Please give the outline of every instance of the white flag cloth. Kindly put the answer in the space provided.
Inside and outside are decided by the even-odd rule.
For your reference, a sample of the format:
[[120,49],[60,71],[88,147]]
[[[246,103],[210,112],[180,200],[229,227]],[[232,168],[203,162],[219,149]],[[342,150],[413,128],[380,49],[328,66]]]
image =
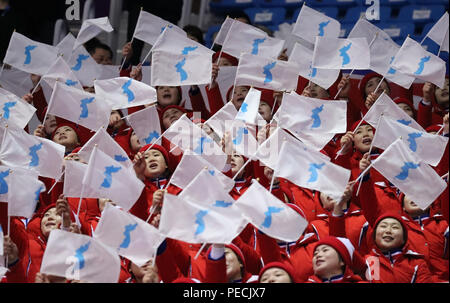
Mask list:
[[306,97],[293,92],[292,93],[283,95],[282,104],[278,111],[279,118],[288,129],[295,128],[307,133],[346,133],[346,123],[342,123],[342,121],[346,121],[347,113],[347,101],[333,101]]
[[205,123],[213,129],[215,133],[217,133],[220,138],[222,138],[226,130],[226,121],[233,121],[236,116],[237,112],[236,108],[232,102],[231,101],[226,103],[223,107],[207,120]]
[[353,38],[349,39],[316,37],[316,41],[313,54],[312,67],[327,69],[349,69],[364,70],[370,68],[370,54],[369,45],[365,38]]
[[76,88],[70,87],[58,81],[55,84],[48,106],[47,113],[60,117],[81,125],[94,131],[103,126],[107,127],[109,121],[111,109],[111,105],[106,102],[95,95]]
[[225,175],[202,157],[193,153],[188,150],[183,152],[183,156],[174,172],[171,177],[170,182],[178,187],[184,189],[192,181],[192,177],[198,175],[202,170],[206,168],[211,175],[216,177],[221,183],[222,188],[224,188],[227,192],[231,191],[234,186],[234,181],[230,178]]
[[258,148],[258,143],[256,139],[252,133],[252,131],[248,125],[244,122],[240,120],[234,120],[231,126],[230,130],[232,145],[232,149],[240,155],[242,155],[248,158],[254,159],[254,155],[255,155]]
[[31,80],[29,73],[25,72],[13,67],[9,69],[4,68],[0,76],[0,86],[10,92],[18,96],[23,96],[31,91],[35,87]]
[[96,197],[100,194],[93,189],[87,184],[83,187],[82,181],[86,172],[88,168],[88,165],[78,161],[66,160],[65,163],[64,178],[63,193],[65,197],[72,197],[77,198],[81,197],[86,198]]
[[[289,134],[281,128],[279,126],[259,147],[255,156],[255,157],[265,165],[275,170],[277,164],[283,142],[287,141],[288,142],[293,145],[298,145],[302,148],[306,148],[309,150],[310,148],[308,147],[293,136]],[[328,161],[331,159],[325,155],[321,153],[317,153],[318,156],[323,156],[324,160]],[[316,151],[313,148],[312,151]]]
[[108,134],[104,128],[100,128],[94,136],[93,136],[86,142],[78,153],[83,160],[88,161],[96,144],[99,150],[101,150],[109,156],[120,163],[124,166],[131,169],[133,165],[127,154],[119,144]]
[[0,113],[1,117],[7,121],[11,122],[19,128],[23,129],[28,123],[32,118],[36,110],[36,108],[31,105],[12,93],[0,87]]
[[142,82],[126,77],[117,78],[105,80],[95,80],[94,83],[95,91],[98,96],[110,103],[113,109],[119,109],[126,108],[153,103],[157,100],[156,94],[156,90],[152,87]]
[[67,60],[69,59],[73,51],[73,47],[75,43],[76,39],[70,31],[56,46],[56,47],[58,50],[59,54],[60,54]]
[[67,86],[71,86],[81,90],[83,90],[81,83],[73,72],[69,66],[61,56],[59,56],[54,63],[41,79],[45,81],[50,87],[54,87],[55,82],[59,81],[67,85]]
[[20,129],[14,129],[10,126],[5,133],[2,145],[0,148],[0,152],[2,164],[14,167],[21,167],[35,171],[42,176],[57,179],[60,177],[65,150],[64,146],[47,139],[42,138],[31,135]]
[[143,266],[147,261],[151,260],[155,254],[158,247],[163,242],[164,238],[156,228],[135,216],[107,203],[93,235],[94,239],[102,243],[118,253],[119,255],[128,259],[139,266]]
[[228,15],[222,24],[221,27],[214,40],[213,44],[223,45],[228,34],[233,23],[234,23],[234,19],[230,18],[229,19]]
[[449,48],[448,44],[449,40],[448,41],[449,29],[449,16],[448,12],[445,12],[441,17],[429,31],[426,35],[428,37],[434,41],[439,45],[441,46],[441,50],[447,51],[448,53]]
[[340,23],[336,20],[327,16],[324,14],[309,7],[304,3],[295,23],[291,34],[297,36],[309,42],[314,44],[316,36],[323,37],[337,38],[340,34],[341,27]]
[[8,216],[20,216],[28,218],[32,217],[35,211],[37,202],[38,202],[40,193],[45,190],[45,186],[42,182],[38,180],[38,174],[34,171],[16,167],[0,166],[0,201],[8,202]]
[[409,89],[413,82],[414,82],[415,78],[403,74],[391,67],[391,64],[393,61],[400,48],[396,43],[390,40],[385,40],[377,36],[370,47],[370,68],[374,71],[384,76],[389,80],[407,89]]
[[[162,208],[160,223],[159,228],[160,232],[170,238],[191,243],[218,243],[229,244],[243,230],[247,223],[241,216],[236,216],[236,212],[227,211],[228,207],[232,208],[232,204],[224,203],[216,203],[216,201],[211,201],[208,206],[202,205],[188,201],[177,196],[169,194],[165,194],[164,199],[164,204]],[[229,216],[230,212],[233,215]]]
[[[3,248],[4,244],[4,236],[1,224],[0,227],[0,256],[3,256],[4,254]],[[4,273],[0,272],[0,277],[2,277],[6,271]],[[2,262],[0,265],[4,265]]]
[[284,44],[284,40],[269,37],[266,32],[251,25],[236,20],[232,24],[225,40],[222,45],[222,51],[238,58],[239,58],[242,52],[274,59],[276,59],[283,49]]
[[312,65],[313,51],[302,45],[296,42],[289,58],[289,62],[294,62],[299,66],[298,74],[304,78],[309,80],[327,90],[331,85],[333,85],[338,78],[340,71],[339,69],[323,69],[313,68]]
[[371,107],[365,115],[363,120],[367,122],[375,128],[378,128],[378,123],[379,119],[382,114],[386,117],[392,118],[398,122],[411,127],[420,131],[425,133],[425,131],[414,119],[409,116],[387,95],[383,92],[376,101]]
[[448,138],[443,136],[431,134],[426,132],[422,132],[398,122],[390,118],[382,116],[378,124],[377,131],[371,144],[384,150],[400,136],[404,144],[408,147],[410,152],[415,154],[420,160],[433,166],[436,166],[440,161],[445,151],[446,146],[448,143]]
[[74,49],[100,34],[102,31],[111,32],[114,30],[111,25],[109,21],[108,17],[100,17],[102,18],[89,19],[85,20],[82,24],[77,36],[76,40],[74,44]]
[[373,167],[378,171],[422,209],[426,208],[437,199],[447,186],[446,182],[428,165],[420,160],[400,139],[397,139],[376,159],[372,163]]
[[[98,65],[99,71],[100,69],[100,74],[99,74],[97,79],[95,80],[104,80],[109,79],[116,78],[120,77],[120,66],[118,65]],[[141,81],[145,83],[147,82]]]
[[278,163],[274,172],[275,176],[285,178],[299,186],[322,192],[337,201],[340,199],[344,192],[350,177],[350,170],[349,170],[325,160],[315,152],[301,148],[299,144],[293,145],[288,142],[284,142],[280,154]]
[[68,232],[56,229],[51,231],[48,240],[46,248],[44,253],[40,270],[41,273],[53,275],[70,279],[85,281],[93,283],[117,283],[120,275],[121,262],[119,257],[116,253],[93,238],[85,235]]
[[297,87],[298,75],[298,67],[295,63],[277,60],[266,57],[258,56],[247,53],[243,53],[240,58],[235,81],[237,86],[245,85],[258,87],[261,88],[272,89],[278,91],[289,91],[293,90]]
[[253,182],[251,186],[240,196],[235,205],[252,224],[264,233],[275,239],[289,242],[298,240],[309,223],[303,217],[272,194],[257,182]]
[[198,126],[196,125],[184,115],[183,115],[165,131],[163,135],[174,144],[184,150],[189,150],[196,154],[201,156],[217,168],[221,169],[225,166],[227,155],[222,150],[217,143]]
[[182,29],[175,25],[161,18],[143,10],[141,10],[138,18],[133,37],[143,41],[149,44],[154,45],[156,41],[160,35],[164,30],[167,27],[176,31],[181,34],[187,35]]
[[44,75],[57,58],[58,50],[56,47],[46,44],[34,41],[17,32],[13,32],[9,44],[6,54],[3,60],[3,63],[8,64],[22,71],[39,75]]
[[379,36],[376,38],[386,41],[394,42],[390,36],[384,31],[364,18],[360,18],[355,24],[350,32],[346,38],[366,38],[368,45],[373,40],[376,35]]
[[251,124],[255,124],[256,119],[258,112],[261,96],[261,91],[257,90],[252,87],[251,87],[246,96],[235,118],[236,119],[241,120],[247,123]]
[[81,45],[75,49],[74,49],[70,57],[68,58],[63,57],[71,68],[72,71],[75,75],[81,82],[82,86],[93,87],[94,85],[94,81],[100,75],[101,69],[95,60],[91,56],[84,47]]
[[444,87],[446,67],[445,61],[431,53],[426,51],[419,43],[408,37],[407,37],[392,63],[392,68],[393,68],[407,75],[418,78],[425,81],[431,82],[441,88]]
[[155,142],[161,135],[161,129],[159,117],[156,106],[151,106],[137,112],[127,116],[127,120],[133,129],[142,145],[150,144]]
[[108,198],[115,202],[126,210],[130,209],[138,199],[145,185],[141,180],[137,178],[135,173],[133,170],[125,168],[122,164],[112,158],[97,148],[94,149],[89,160],[88,169],[85,174],[83,181],[84,186],[86,184],[99,193],[98,198]]

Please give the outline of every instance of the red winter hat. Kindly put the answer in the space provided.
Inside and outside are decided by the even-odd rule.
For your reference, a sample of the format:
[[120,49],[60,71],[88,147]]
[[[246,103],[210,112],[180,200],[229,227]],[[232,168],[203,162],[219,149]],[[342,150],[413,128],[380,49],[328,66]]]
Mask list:
[[359,121],[356,121],[352,124],[351,129],[352,132],[355,132],[356,131],[356,127],[358,127],[362,125],[369,125],[369,123],[365,121],[357,120]]
[[80,145],[84,145],[82,143],[82,136],[79,128],[73,123],[68,121],[64,121],[57,124],[57,125],[51,136],[52,141],[53,140],[56,133],[59,128],[66,126],[70,127],[76,133],[78,140],[80,143]]
[[[229,101],[231,101],[232,97],[232,96],[234,85],[232,85],[228,90],[226,96],[227,99],[225,103]],[[244,87],[250,88],[250,86],[246,86]]]
[[265,271],[271,268],[278,268],[282,269],[287,272],[291,279],[292,283],[297,283],[295,276],[296,278],[296,276],[294,268],[289,264],[288,263],[276,262],[271,262],[267,264],[260,270],[258,280],[258,282],[261,282],[261,278]]
[[57,125],[54,131],[51,136],[52,141],[57,129],[63,126],[68,126],[72,128],[76,133],[79,140],[81,146],[83,145],[93,136],[94,132],[93,132],[89,129],[81,125],[75,123],[71,121],[59,117],[55,117],[57,124]]
[[152,146],[149,150],[153,150],[152,149],[160,151],[165,159],[167,165],[170,167],[169,163],[170,163],[169,159],[170,159],[168,151],[163,147],[161,145],[155,144],[153,146],[151,145],[153,144],[148,144],[144,146],[138,151],[142,153],[146,151],[151,146]]
[[314,247],[314,251],[317,247],[321,245],[328,245],[334,248],[339,254],[345,263],[347,265],[351,267],[353,263],[353,256],[355,249],[351,242],[346,238],[336,237],[332,236],[328,236],[323,238],[316,243]]
[[234,244],[232,243],[224,246],[232,250],[238,257],[238,258],[241,262],[243,266],[245,273],[246,271],[246,263],[245,258],[240,248]]
[[274,104],[274,99],[273,95],[274,91],[272,90],[260,88],[255,88],[261,91],[261,96],[260,101],[266,103],[272,108]]
[[[371,78],[378,77],[381,79],[383,78],[383,76],[375,72],[371,72],[367,74],[360,80],[359,85],[358,87],[360,91],[361,97],[365,100],[367,96],[366,97],[365,91],[365,87],[367,83]],[[387,82],[389,88],[391,89],[388,82],[386,80],[382,80],[385,81]]]
[[426,130],[428,133],[431,132],[436,132],[436,133],[441,130],[442,125],[437,124],[433,124],[435,125],[432,125],[426,128]]
[[231,62],[232,66],[237,66],[238,64],[238,59],[233,56],[230,55],[224,52],[218,51],[213,56],[213,63],[215,63],[219,57],[220,56],[221,58],[225,58]]
[[407,238],[407,227],[401,215],[396,212],[392,211],[387,211],[389,212],[382,213],[376,220],[374,226],[373,233],[373,237],[375,237],[376,231],[378,225],[383,219],[387,218],[391,218],[395,219],[400,222],[401,226],[402,225],[404,236],[405,242],[406,244]]

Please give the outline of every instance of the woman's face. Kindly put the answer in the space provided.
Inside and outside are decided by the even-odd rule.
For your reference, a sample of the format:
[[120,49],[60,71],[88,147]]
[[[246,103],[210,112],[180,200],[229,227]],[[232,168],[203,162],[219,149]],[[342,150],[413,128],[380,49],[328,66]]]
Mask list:
[[363,125],[359,127],[358,128],[354,134],[354,147],[362,153],[365,153],[369,151],[373,138],[373,128],[369,125]]
[[[233,176],[239,171],[244,164],[244,160],[243,156],[239,155],[240,154],[233,153],[231,159],[231,169]],[[242,170],[236,178],[237,179],[242,177],[244,173],[244,170]]]
[[51,135],[54,131],[56,129],[57,125],[56,117],[52,115],[48,114],[44,123],[44,129],[46,134]]
[[183,112],[176,108],[170,108],[164,112],[162,119],[164,128],[167,129],[184,114]]
[[230,248],[226,247],[225,248],[225,253],[226,269],[226,273],[228,281],[233,281],[242,278],[241,275],[241,270],[242,266],[236,254]]
[[409,197],[405,196],[403,202],[403,207],[406,213],[407,212],[411,217],[415,217],[421,215],[425,213],[425,211],[420,208],[417,204],[412,201]]
[[222,57],[220,57],[218,64],[220,66],[233,66],[233,64],[229,59]]
[[315,250],[313,254],[313,261],[312,259],[314,274],[321,278],[329,278],[336,275],[343,274],[343,269],[341,268],[345,265],[338,253],[333,247],[323,244],[325,245],[319,245]]
[[41,231],[44,236],[47,237],[51,231],[59,227],[59,226],[62,222],[62,217],[56,213],[56,207],[54,207],[47,210],[47,211],[43,216],[41,220]]
[[130,138],[130,146],[133,152],[138,152],[142,146],[141,145],[137,136],[133,130],[131,137]]
[[75,131],[71,127],[67,126],[62,126],[57,129],[53,138],[53,141],[66,147],[66,149],[73,149],[80,144],[79,143],[78,137]]
[[311,82],[309,90],[312,98],[323,99],[329,99],[329,94],[325,89],[320,86],[316,84]]
[[[381,80],[381,78],[379,77],[373,77],[369,80],[368,80],[365,86],[365,94],[367,97],[370,93],[374,92]],[[384,91],[386,91],[388,95],[390,94],[390,90],[388,84],[384,80],[380,85],[376,93],[377,97]]]
[[335,200],[334,200],[327,195],[321,192],[320,195],[320,200],[322,204],[322,207],[326,210],[332,212],[334,208]]
[[292,283],[292,280],[287,272],[280,268],[274,267],[266,270],[262,275],[260,281],[262,283]]
[[[122,118],[120,114],[117,110],[112,110],[110,116],[110,127],[113,127],[113,129],[117,130],[125,124],[125,122]],[[112,125],[111,123],[112,121]]]
[[158,104],[162,107],[165,107],[169,105],[178,105],[180,100],[180,97],[178,88],[174,86],[158,86],[157,89],[157,100]]
[[147,165],[144,173],[145,177],[150,178],[154,178],[161,177],[167,169],[167,165],[165,159],[163,155],[159,150],[152,149],[150,150],[145,152],[144,157],[145,160]]
[[400,222],[393,218],[386,218],[381,220],[377,226],[376,231],[375,238],[375,242],[378,248],[383,252],[402,247],[404,243],[404,233],[403,228]]
[[240,108],[249,90],[250,89],[246,86],[236,86],[233,93],[232,102],[235,106],[237,111],[238,109],[238,112]]
[[449,107],[449,79],[447,78],[446,77],[444,87],[445,88],[441,89],[438,87],[436,87],[435,91],[435,95],[436,101],[440,106],[445,108],[448,109]]
[[414,113],[410,106],[408,104],[404,103],[399,103],[398,106],[410,117],[414,119]]
[[272,109],[269,104],[263,101],[261,101],[259,105],[258,111],[259,113],[263,118],[265,120],[269,122],[271,121],[272,117]]

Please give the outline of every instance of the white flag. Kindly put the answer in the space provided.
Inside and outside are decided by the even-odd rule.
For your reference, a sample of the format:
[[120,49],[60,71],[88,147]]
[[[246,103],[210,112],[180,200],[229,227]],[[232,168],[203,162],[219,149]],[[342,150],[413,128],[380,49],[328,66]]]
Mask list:
[[393,68],[407,75],[418,78],[425,81],[431,82],[441,88],[444,87],[446,67],[445,61],[431,53],[426,51],[419,43],[408,37],[407,37],[392,63]]
[[159,246],[162,242],[164,238],[156,228],[131,214],[107,203],[93,235],[93,238],[114,250],[121,256],[127,258],[138,266],[142,266],[154,256]]
[[78,153],[83,160],[88,161],[96,144],[99,150],[101,150],[116,161],[120,162],[124,166],[131,169],[133,165],[127,154],[119,144],[108,134],[104,128],[100,128],[94,136],[93,136],[86,142]]
[[389,40],[385,40],[377,37],[373,42],[370,48],[370,68],[374,71],[384,76],[389,80],[407,89],[409,89],[415,79],[414,77],[411,77],[401,73],[395,69],[390,66],[393,61],[400,48],[395,42]]
[[161,136],[161,129],[159,116],[157,111],[156,106],[151,106],[132,114],[127,117],[128,122],[133,129],[142,145],[145,145],[153,143]]
[[196,154],[201,156],[218,169],[222,169],[225,165],[227,157],[218,144],[198,126],[193,123],[184,115],[183,115],[164,132],[164,136],[174,144],[184,150],[189,150]]
[[93,283],[117,283],[119,279],[121,264],[120,258],[116,253],[93,238],[86,235],[78,234],[55,229],[50,232],[46,248],[44,253],[40,270],[41,273],[63,277],[70,279],[85,281]]
[[94,198],[100,195],[99,193],[93,189],[87,184],[83,186],[82,182],[85,174],[89,166],[79,161],[69,160],[65,160],[64,181],[63,189],[63,193],[65,197],[72,197],[77,198],[81,197],[86,198]]
[[267,33],[251,25],[236,20],[232,24],[225,40],[222,45],[222,51],[227,53],[237,58],[240,58],[242,52],[274,59],[276,59],[283,49],[284,44],[284,40],[273,38],[268,36]]
[[157,100],[156,94],[156,90],[152,87],[142,82],[126,77],[121,77],[117,78],[104,80],[95,80],[94,85],[96,94],[110,103],[113,109],[119,109],[126,108],[153,103]]
[[17,96],[10,92],[0,87],[0,116],[7,121],[11,122],[19,128],[23,129],[28,123],[32,118],[36,110],[37,109]]
[[14,129],[10,126],[5,133],[2,144],[0,148],[0,152],[2,164],[9,166],[26,168],[37,172],[42,176],[57,179],[60,177],[65,149],[62,145],[56,143],[50,140],[31,135],[20,129]]
[[99,65],[91,56],[82,45],[75,49],[69,58],[63,58],[68,64],[75,75],[81,82],[82,86],[93,87],[95,78],[96,80],[100,74],[100,69]]
[[94,131],[103,126],[107,126],[109,122],[111,107],[106,101],[101,99],[95,95],[76,88],[70,87],[57,81],[55,84],[48,106],[47,112],[54,115],[68,120],[81,125]]
[[287,129],[299,129],[306,133],[346,133],[346,123],[342,123],[342,121],[346,121],[347,113],[347,101],[333,101],[306,97],[293,92],[292,93],[283,95],[282,104],[278,111],[279,118]]
[[214,40],[213,44],[223,45],[228,34],[233,23],[234,23],[234,19],[230,18],[229,19],[228,15],[222,24],[221,27]]
[[[23,96],[31,91],[35,87],[31,80],[29,73],[25,72],[13,67],[9,69],[4,68],[0,76],[0,86],[4,89],[18,96]],[[234,77],[233,80],[234,82]]]
[[83,22],[79,31],[73,48],[75,49],[86,42],[95,37],[103,31],[110,32],[114,30],[111,25],[109,21],[108,17],[102,17],[100,18],[92,19],[88,19]]
[[56,81],[64,83],[65,85],[74,87],[80,90],[83,90],[81,83],[77,78],[74,73],[69,66],[61,56],[59,56],[54,63],[42,78],[45,82],[49,84],[49,86],[54,87]]
[[437,199],[447,186],[446,182],[428,165],[420,160],[400,139],[397,139],[376,159],[372,163],[373,167],[378,171],[422,209],[426,208]]
[[40,193],[45,190],[45,186],[42,182],[38,180],[38,174],[34,171],[17,167],[0,166],[0,201],[8,202],[8,216],[19,216],[29,218],[31,218],[34,214]]
[[227,216],[228,212],[224,211],[227,207],[231,207],[232,204],[221,204],[217,205],[216,201],[213,201],[207,206],[196,204],[171,194],[165,194],[164,199],[164,204],[162,208],[160,223],[159,228],[160,232],[170,238],[190,243],[218,243],[229,244],[243,230],[247,223],[241,216]]
[[20,70],[39,75],[44,75],[57,58],[58,53],[58,49],[50,45],[34,41],[17,32],[13,32],[9,44],[6,54],[3,60],[3,63],[8,64]]
[[303,217],[272,194],[257,182],[253,182],[252,184],[236,202],[236,206],[253,225],[266,234],[275,239],[289,242],[298,240],[309,223]]
[[261,91],[255,89],[251,87],[246,96],[235,118],[236,119],[241,120],[247,123],[251,124],[255,124],[256,119],[258,112],[261,96]]
[[[288,142],[293,145],[299,144],[302,148],[307,148],[309,151],[309,147],[308,147],[293,136],[289,134],[281,128],[279,126],[259,147],[255,156],[255,157],[265,165],[275,170],[277,164],[283,142],[287,141]],[[323,156],[324,160],[328,161],[331,159],[325,155],[321,153],[317,153],[318,156]],[[316,149],[312,149],[313,152]]]
[[344,192],[350,177],[351,171],[326,160],[315,152],[301,148],[299,144],[293,145],[288,142],[284,142],[280,154],[278,163],[275,171],[275,175],[289,180],[299,186],[322,192],[337,201],[340,199]]
[[292,34],[301,38],[309,42],[314,44],[316,36],[323,37],[337,38],[340,34],[341,27],[340,23],[336,20],[327,16],[324,14],[306,6],[306,4],[304,3],[295,23],[292,32]]
[[[3,256],[4,254],[3,248],[4,244],[4,236],[1,224],[0,227],[0,256]],[[6,270],[4,273],[2,270],[2,268],[0,268],[0,279],[6,273],[7,269]],[[0,266],[3,266],[4,264],[5,263],[0,263]],[[1,257],[0,259],[2,259]]]
[[60,54],[68,61],[73,51],[74,46],[76,39],[70,31],[56,46],[58,50],[59,54]]
[[159,36],[163,33],[164,29],[167,27],[176,31],[181,34],[187,35],[182,29],[175,25],[159,17],[145,11],[141,10],[138,18],[133,37],[143,41],[149,44],[154,45]]
[[313,68],[312,65],[313,51],[302,45],[296,42],[289,58],[289,62],[294,62],[299,66],[298,73],[299,75],[322,87],[322,88],[327,89],[332,85],[333,85],[338,78],[340,71],[339,69],[323,69]]
[[236,81],[236,86],[247,85],[261,88],[272,89],[278,91],[290,91],[296,89],[298,80],[298,68],[297,64],[290,62],[282,61],[265,57],[258,56],[246,53],[243,53],[240,58],[235,81]]
[[313,54],[312,67],[327,69],[370,69],[370,53],[369,46],[365,38],[353,38],[349,39],[316,37],[316,41]]
[[138,199],[145,185],[141,180],[137,178],[135,173],[133,170],[125,168],[122,164],[112,158],[97,148],[94,149],[89,160],[88,169],[85,174],[83,181],[84,186],[86,184],[99,193],[99,195],[95,198],[108,198],[115,202],[126,210],[130,209]]
[[192,181],[192,177],[198,175],[202,170],[206,168],[211,175],[216,177],[221,182],[221,186],[228,192],[234,187],[234,181],[230,178],[225,175],[202,157],[193,153],[186,149],[176,169],[171,177],[170,182],[178,187],[183,189]]
[[377,35],[377,39],[379,39],[395,43],[392,39],[387,33],[370,22],[364,18],[360,18],[355,24],[349,34],[348,34],[347,38],[366,38],[368,45]]
[[439,45],[441,46],[441,50],[447,51],[448,53],[449,48],[448,44],[449,26],[449,15],[446,11],[443,15],[435,24],[429,31],[426,35],[428,37],[434,41]]
[[383,92],[362,119],[367,122],[375,128],[378,128],[378,122],[381,115],[391,118],[398,122],[411,127],[420,131],[425,133],[425,131],[414,119],[409,116],[387,95]]
[[446,146],[448,143],[448,138],[443,136],[431,134],[426,132],[422,132],[398,122],[388,117],[382,116],[378,124],[377,131],[371,144],[384,150],[385,149],[398,138],[400,137],[405,145],[409,148],[410,152],[415,154],[420,160],[433,166],[436,166],[440,161],[445,151]]
[[224,106],[206,121],[205,123],[213,129],[215,133],[217,133],[220,138],[222,138],[226,130],[226,122],[224,121],[233,121],[236,116],[238,112],[236,109],[235,105],[231,102],[227,102]]
[[258,148],[258,143],[256,139],[252,133],[250,127],[240,120],[234,120],[232,124],[230,129],[232,145],[233,150],[237,152],[240,155],[242,155],[248,158],[254,159],[254,155],[255,155]]

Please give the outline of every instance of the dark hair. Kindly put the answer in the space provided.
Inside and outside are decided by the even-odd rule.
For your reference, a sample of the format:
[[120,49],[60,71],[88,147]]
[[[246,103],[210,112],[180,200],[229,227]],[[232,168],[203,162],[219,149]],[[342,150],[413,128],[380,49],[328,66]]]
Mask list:
[[246,20],[247,20],[248,24],[252,24],[252,23],[248,15],[243,11],[232,11],[228,16],[228,17],[233,19],[242,18]]
[[113,59],[113,52],[111,48],[107,45],[103,43],[99,43],[101,44],[96,45],[93,50],[93,53],[95,53],[95,50],[98,48],[103,49],[109,52],[111,60]]
[[183,27],[183,29],[187,34],[192,36],[196,38],[200,44],[204,45],[203,31],[198,27],[194,25],[187,25]]

